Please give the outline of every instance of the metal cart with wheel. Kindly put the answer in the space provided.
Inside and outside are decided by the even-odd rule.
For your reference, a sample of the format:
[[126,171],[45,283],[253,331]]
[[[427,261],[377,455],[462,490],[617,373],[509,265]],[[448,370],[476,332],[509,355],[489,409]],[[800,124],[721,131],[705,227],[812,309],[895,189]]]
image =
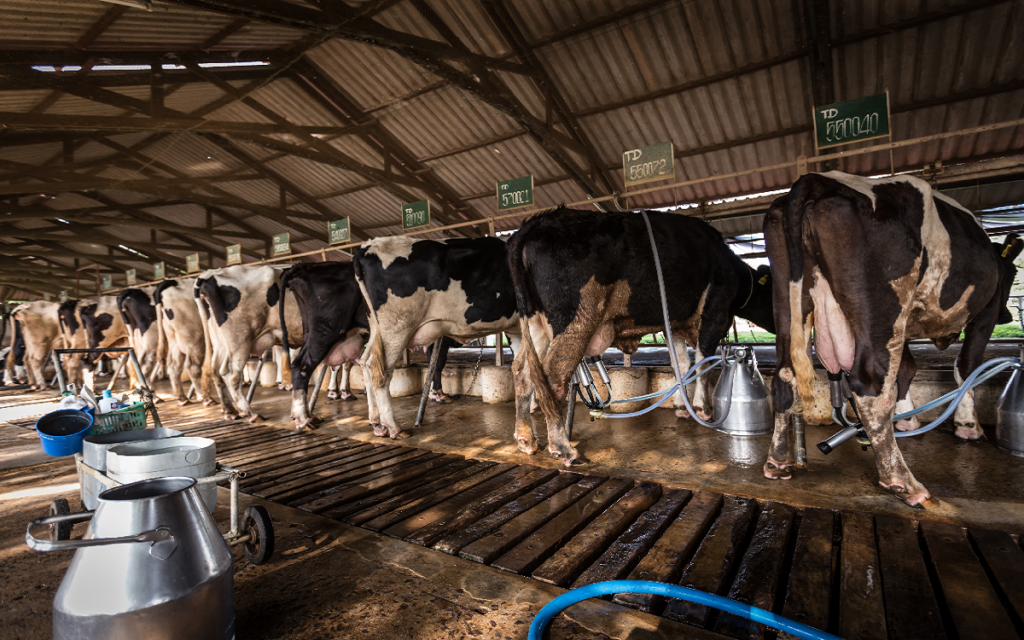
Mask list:
[[[248,506],[240,515],[239,510],[239,480],[245,477],[245,472],[218,464],[215,475],[196,479],[199,486],[229,481],[230,491],[230,530],[223,535],[229,545],[241,544],[247,560],[256,566],[267,561],[272,555],[274,547],[274,534],[273,523],[268,511],[261,505]],[[91,476],[109,489],[122,484],[104,473],[86,465],[80,452],[75,455],[76,468],[80,477],[84,474]],[[70,522],[50,525],[50,540],[66,540],[70,538],[71,528]],[[71,513],[68,501],[64,498],[58,498],[51,503],[50,516]]]

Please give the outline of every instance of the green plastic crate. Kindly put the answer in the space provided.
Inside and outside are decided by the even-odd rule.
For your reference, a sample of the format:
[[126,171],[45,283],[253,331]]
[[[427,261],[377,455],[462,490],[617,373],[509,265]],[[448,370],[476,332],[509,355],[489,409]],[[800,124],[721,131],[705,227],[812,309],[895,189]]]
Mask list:
[[147,424],[146,411],[146,402],[136,402],[130,406],[96,416],[90,434],[98,434],[145,429]]

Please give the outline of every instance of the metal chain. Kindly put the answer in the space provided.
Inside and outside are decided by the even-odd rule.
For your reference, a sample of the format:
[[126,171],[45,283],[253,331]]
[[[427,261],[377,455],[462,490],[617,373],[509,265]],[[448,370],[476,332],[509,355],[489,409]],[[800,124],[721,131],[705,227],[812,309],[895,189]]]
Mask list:
[[481,346],[479,352],[478,359],[475,365],[473,376],[470,384],[467,388],[465,394],[469,395],[477,379],[479,372],[482,359],[483,350],[484,346]]

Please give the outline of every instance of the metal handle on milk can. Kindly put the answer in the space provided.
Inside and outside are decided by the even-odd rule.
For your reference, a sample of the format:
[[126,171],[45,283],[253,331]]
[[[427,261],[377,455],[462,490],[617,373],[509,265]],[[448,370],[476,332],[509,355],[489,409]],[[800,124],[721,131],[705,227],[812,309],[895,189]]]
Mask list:
[[95,512],[80,512],[80,513],[49,516],[34,520],[28,526],[25,539],[27,545],[34,550],[43,552],[69,550],[86,547],[128,543],[140,543],[147,542],[151,543],[149,554],[161,560],[167,559],[176,549],[177,544],[169,528],[161,527],[132,536],[128,536],[112,538],[95,538],[75,540],[57,541],[43,540],[35,537],[32,533],[33,528],[60,523],[74,523],[83,522],[92,518]]

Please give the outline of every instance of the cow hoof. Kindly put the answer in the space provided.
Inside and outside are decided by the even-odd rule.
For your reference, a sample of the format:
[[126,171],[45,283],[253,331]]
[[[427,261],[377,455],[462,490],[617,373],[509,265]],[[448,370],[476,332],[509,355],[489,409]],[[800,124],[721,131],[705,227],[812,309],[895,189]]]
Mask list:
[[675,413],[676,417],[682,419],[688,419],[690,416],[688,411],[684,408],[676,408]]
[[589,464],[589,460],[582,455],[583,454],[576,453],[576,455],[570,458],[565,459],[564,463],[566,467],[579,466]]
[[250,424],[254,424],[263,421],[263,417],[261,416],[257,413],[258,414],[254,414],[247,419]]
[[222,413],[224,420],[229,420],[231,421],[239,419],[239,415],[227,412]]
[[930,496],[927,490],[923,488],[915,493],[909,492],[904,486],[897,484],[886,485],[880,481],[881,486],[887,489],[903,502],[912,508],[926,510],[936,508],[940,505],[939,501]]
[[188,398],[181,398],[179,397],[177,401],[179,406],[185,406],[189,404],[190,402]]
[[375,424],[371,423],[372,430],[375,436],[382,437],[389,434],[387,428],[380,424]]
[[394,434],[388,434],[393,439],[403,439],[410,438],[411,434],[404,430],[400,430]]
[[712,416],[704,411],[703,407],[695,407],[697,417],[704,421],[708,422],[712,420]]
[[343,392],[340,396],[340,400],[345,401],[355,401],[359,398],[353,393]]
[[203,406],[206,407],[211,406],[214,402],[212,398],[207,399],[203,400]]
[[528,440],[524,438],[517,438],[518,450],[528,455],[534,455],[539,449],[539,443],[536,439]]
[[339,394],[336,392],[332,390],[333,391],[329,391],[327,396],[329,400],[335,400],[339,399]]
[[955,423],[956,430],[955,433],[956,437],[964,440],[973,441],[984,440],[984,433],[980,427],[976,424]]
[[769,459],[764,466],[764,474],[766,478],[773,480],[788,480],[792,478],[792,468],[789,464],[776,462],[776,461]]
[[915,418],[908,420],[901,420],[895,423],[895,429],[902,432],[915,431],[919,429],[921,425],[919,421]]
[[438,403],[445,404],[451,402],[451,398],[440,391],[431,390],[428,397]]

